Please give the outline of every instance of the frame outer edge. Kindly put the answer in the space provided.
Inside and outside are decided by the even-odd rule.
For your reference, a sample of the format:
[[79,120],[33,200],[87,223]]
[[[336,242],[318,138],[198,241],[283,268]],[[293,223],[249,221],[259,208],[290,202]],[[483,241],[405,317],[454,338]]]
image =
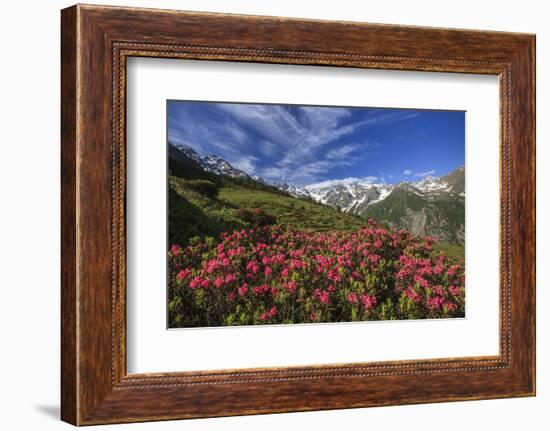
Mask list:
[[536,234],[536,181],[536,154],[537,150],[536,141],[536,68],[536,35],[533,35],[530,45],[530,56],[532,60],[532,72],[531,79],[533,84],[531,101],[532,107],[532,130],[533,134],[532,138],[533,152],[531,163],[532,167],[532,173],[534,184],[532,196],[533,207],[532,216],[534,242],[533,246],[534,250],[533,269],[532,268],[533,284],[532,291],[533,308],[531,321],[532,327],[533,351],[531,376],[533,380],[531,395],[536,396],[537,390],[537,379],[536,346],[537,346],[536,337],[536,268],[537,264],[536,257],[536,243],[537,239]]
[[529,319],[531,343],[530,353],[529,388],[529,396],[536,396],[537,386],[536,382],[537,376],[536,348],[537,344],[536,331],[536,243],[537,239],[536,234],[536,170],[536,35],[532,35],[528,40],[527,57],[528,59],[526,63],[530,69],[527,78],[527,84],[530,90],[528,102],[530,106],[531,112],[530,122],[527,126],[530,133],[529,140],[531,151],[531,156],[529,161],[530,167],[530,178],[532,182],[532,189],[528,198],[532,206],[530,220],[532,224],[531,231],[533,241],[531,246],[532,258],[530,273],[532,283],[529,287],[529,297],[531,301],[531,309],[529,312]]
[[513,143],[511,149],[511,185],[512,189],[511,208],[512,241],[511,246],[511,253],[512,315],[512,342],[511,361],[514,373],[514,379],[519,396],[536,396],[536,247],[536,181],[535,160],[536,148],[535,125],[535,73],[536,69],[535,36],[530,34],[524,40],[522,45],[517,48],[511,60],[512,89],[511,94],[512,101],[510,135]]
[[72,6],[61,11],[61,166],[61,325],[61,404],[60,412],[61,420],[74,425],[79,424],[78,387],[78,335],[77,318],[78,310],[77,287],[77,201],[78,197],[77,182],[77,152],[78,52],[78,6]]

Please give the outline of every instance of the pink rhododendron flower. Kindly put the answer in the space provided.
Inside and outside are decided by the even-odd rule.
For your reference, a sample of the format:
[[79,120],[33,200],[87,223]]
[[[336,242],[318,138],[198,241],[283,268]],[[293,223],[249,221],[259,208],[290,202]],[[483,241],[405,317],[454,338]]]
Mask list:
[[253,289],[253,293],[256,295],[259,295],[270,292],[271,290],[270,286],[266,284],[263,285],[254,287]]
[[414,277],[414,281],[422,286],[422,287],[427,288],[429,287],[429,282],[421,276],[419,275],[415,275]]
[[458,265],[452,265],[447,271],[447,275],[452,276],[456,275],[458,267],[456,266]]
[[246,283],[244,283],[237,289],[239,296],[241,296],[241,297],[246,295],[248,291],[248,284]]
[[443,304],[443,308],[448,312],[451,313],[455,311],[456,310],[456,306],[454,303],[447,301],[446,300]]
[[214,286],[219,289],[220,288],[224,285],[224,281],[223,277],[217,277],[214,282]]
[[440,309],[443,305],[444,301],[445,302],[443,297],[439,297],[435,296],[433,297],[432,297],[427,300],[427,304],[428,308],[432,310],[436,310]]
[[328,278],[334,282],[339,282],[341,281],[341,277],[337,269],[330,269],[328,274]]
[[368,256],[371,263],[376,264],[380,261],[380,256],[376,254],[372,254]]
[[180,280],[186,279],[191,273],[191,271],[190,270],[186,268],[179,271],[177,275],[177,279]]
[[181,247],[177,244],[173,244],[170,249],[170,253],[174,256],[178,256],[179,255],[181,251]]
[[440,285],[437,285],[432,287],[432,292],[436,295],[440,296],[444,296],[445,294],[444,288]]
[[347,296],[347,300],[352,304],[356,304],[358,301],[358,297],[357,293],[353,292],[350,292]]
[[249,261],[246,267],[247,271],[249,271],[253,273],[253,274],[257,274],[257,273],[259,270],[259,265],[254,261]]
[[376,305],[377,301],[375,295],[364,294],[362,295],[361,296],[361,302],[366,310],[373,308]]
[[314,294],[315,298],[320,302],[324,304],[328,304],[330,300],[330,294],[328,291],[324,291],[320,289],[315,289]]
[[412,286],[410,286],[402,293],[406,296],[409,297],[412,301],[416,303],[420,301],[420,295],[416,292]]
[[270,308],[268,312],[268,317],[272,318],[276,316],[277,314],[277,308],[278,307],[274,306]]
[[449,291],[453,296],[457,296],[462,294],[462,287],[453,285],[449,287]]
[[292,293],[296,291],[297,287],[297,282],[293,281],[289,281],[284,283],[283,284],[283,288],[289,292]]
[[191,289],[195,289],[201,286],[201,282],[202,280],[200,276],[196,276],[190,281],[189,286]]
[[290,268],[294,270],[297,269],[301,269],[303,266],[303,264],[301,260],[296,259],[292,259],[290,262]]

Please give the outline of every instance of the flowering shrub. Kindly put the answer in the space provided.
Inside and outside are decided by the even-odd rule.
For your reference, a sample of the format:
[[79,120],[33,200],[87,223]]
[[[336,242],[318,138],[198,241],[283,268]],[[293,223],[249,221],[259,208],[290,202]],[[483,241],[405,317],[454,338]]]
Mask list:
[[369,225],[355,232],[334,232],[322,233],[304,230],[286,229],[280,226],[263,226],[222,234],[219,242],[211,238],[193,238],[188,246],[172,245],[169,252],[169,327],[185,327],[293,323],[362,321],[367,320],[416,319],[464,316],[464,268],[453,262],[443,253],[433,258],[432,248],[436,238],[416,238],[406,230],[390,231],[382,228],[372,220]]

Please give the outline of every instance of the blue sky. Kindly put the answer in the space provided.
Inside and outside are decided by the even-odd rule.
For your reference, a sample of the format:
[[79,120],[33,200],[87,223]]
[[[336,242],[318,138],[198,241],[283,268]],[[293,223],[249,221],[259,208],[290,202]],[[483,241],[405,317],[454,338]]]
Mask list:
[[259,176],[269,181],[302,186],[328,181],[358,178],[374,182],[396,183],[402,181],[416,181],[427,175],[443,175],[464,164],[465,130],[465,113],[461,111],[447,111],[369,108],[332,107],[180,101],[168,101],[168,138],[171,143],[188,145],[203,156],[213,154],[220,156],[252,176]]

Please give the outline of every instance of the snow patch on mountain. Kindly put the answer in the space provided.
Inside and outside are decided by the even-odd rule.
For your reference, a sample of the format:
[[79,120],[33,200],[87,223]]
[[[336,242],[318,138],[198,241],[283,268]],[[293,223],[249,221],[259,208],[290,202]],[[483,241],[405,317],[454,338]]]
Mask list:
[[419,181],[413,184],[416,188],[425,193],[438,192],[450,192],[451,188],[448,183],[437,177],[430,176],[426,176],[426,177]]
[[375,183],[370,179],[357,179],[353,180],[349,179],[329,181],[310,185],[305,187],[311,197],[318,202],[339,208],[343,211],[348,212],[357,213],[373,203],[378,202],[386,198],[391,192],[393,186],[382,183]]
[[290,185],[286,183],[273,183],[272,185],[280,189],[281,190],[286,192],[295,197],[300,198],[310,198],[312,197],[308,191],[308,190],[302,187]]
[[198,163],[204,170],[220,175],[226,175],[235,178],[250,178],[248,174],[245,172],[232,166],[229,162],[216,155],[210,155],[202,157],[191,147],[181,144],[170,144],[172,145],[183,153],[188,157]]

